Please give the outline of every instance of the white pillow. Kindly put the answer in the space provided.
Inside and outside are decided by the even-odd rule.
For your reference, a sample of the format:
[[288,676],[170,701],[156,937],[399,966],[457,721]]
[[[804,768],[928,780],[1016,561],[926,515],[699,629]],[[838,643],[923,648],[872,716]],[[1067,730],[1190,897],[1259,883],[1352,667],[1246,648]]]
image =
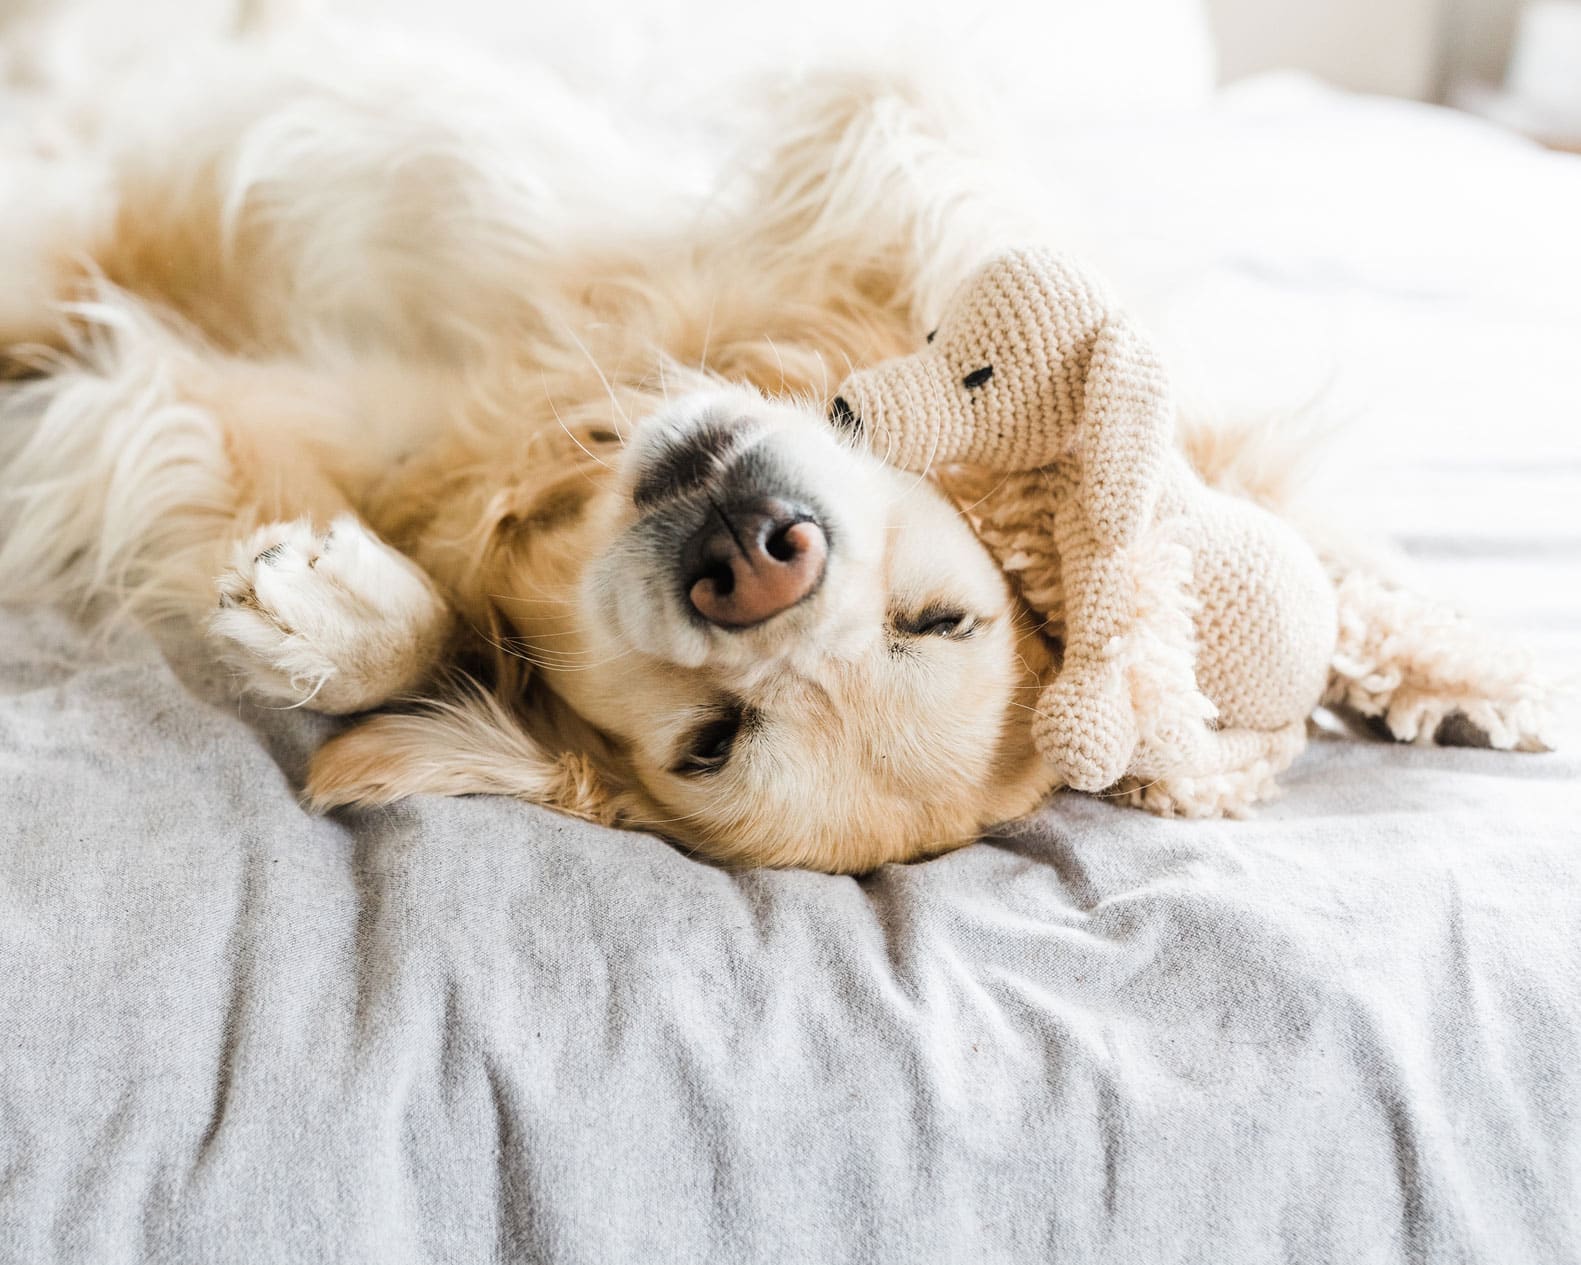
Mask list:
[[1212,41],[1201,0],[1009,0],[977,6],[942,0],[791,0],[771,5],[733,0],[579,0],[575,3],[524,3],[520,0],[327,0],[328,10],[341,16],[482,42],[500,56],[538,58],[557,68],[572,84],[656,106],[682,103],[769,72],[876,63],[925,65],[1003,93],[1033,122],[1051,124],[1141,114],[1199,104],[1213,89],[1216,70]]
[[[784,0],[779,4],[732,0],[139,0],[0,0],[0,64],[19,58],[101,65],[185,35],[223,30],[243,11],[320,11],[330,17],[480,45],[500,59],[545,61],[574,85],[647,108],[694,108],[698,99],[772,73],[835,66],[918,66],[1003,96],[1034,126],[1138,115],[1198,104],[1211,93],[1217,68],[1202,0],[992,0],[981,7],[943,0]],[[46,48],[25,39],[26,28],[48,19],[55,28]]]

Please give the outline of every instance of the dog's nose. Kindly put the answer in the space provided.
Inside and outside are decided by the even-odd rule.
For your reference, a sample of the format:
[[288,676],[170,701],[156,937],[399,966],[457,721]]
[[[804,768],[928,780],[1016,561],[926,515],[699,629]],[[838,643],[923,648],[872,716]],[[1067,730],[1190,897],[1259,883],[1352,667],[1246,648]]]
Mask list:
[[687,548],[693,559],[689,596],[693,607],[710,623],[729,629],[747,628],[763,622],[797,604],[814,591],[822,577],[829,552],[825,532],[813,517],[782,503],[770,502],[749,507],[717,509]]

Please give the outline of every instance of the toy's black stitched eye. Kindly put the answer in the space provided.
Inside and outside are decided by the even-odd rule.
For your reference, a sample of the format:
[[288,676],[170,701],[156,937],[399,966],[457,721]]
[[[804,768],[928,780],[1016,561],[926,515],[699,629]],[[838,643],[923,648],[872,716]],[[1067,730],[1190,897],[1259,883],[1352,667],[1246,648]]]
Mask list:
[[963,378],[963,385],[969,389],[974,389],[988,382],[993,376],[993,368],[990,364],[973,371]]
[[931,344],[934,340],[938,332],[938,329],[934,329],[926,335],[926,342]]
[[844,397],[838,396],[833,399],[831,404],[829,420],[836,428],[853,432],[860,431],[862,426],[861,419],[853,411]]

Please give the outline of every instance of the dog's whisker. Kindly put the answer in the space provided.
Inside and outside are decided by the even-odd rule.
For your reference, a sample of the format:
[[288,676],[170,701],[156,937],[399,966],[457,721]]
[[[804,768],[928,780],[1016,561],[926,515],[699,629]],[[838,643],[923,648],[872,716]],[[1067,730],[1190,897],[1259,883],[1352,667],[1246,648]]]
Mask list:
[[501,594],[490,593],[486,595],[491,599],[521,605],[551,605],[565,607],[573,607],[578,604],[572,599],[558,598],[532,598]]
[[905,490],[908,494],[923,482],[928,480],[942,439],[942,433],[935,432],[927,459],[916,473],[915,477]]
[[1006,474],[995,486],[971,504],[959,508],[963,514],[969,514],[998,493],[1006,486],[1012,475]]
[[[631,422],[619,400],[615,391],[596,359],[571,327],[567,321],[561,321],[566,332],[576,346],[580,350],[599,379],[615,410],[619,412],[629,430]],[[624,435],[612,412],[610,419],[617,435],[624,444]],[[616,376],[620,377],[620,367],[617,365]]]
[[1041,710],[1036,706],[1020,703],[1013,700],[1007,700],[1007,706],[1019,710],[1025,711],[1035,715],[1042,715]]
[[540,649],[535,641],[522,638],[508,638],[490,642],[495,648],[519,658],[529,660],[544,666],[578,666],[592,660],[592,652],[580,651],[557,651],[551,648]]
[[563,419],[548,386],[547,377],[541,374],[544,396],[549,405],[557,424],[560,428],[582,452],[598,464],[613,473],[614,469],[599,458],[581,442]]
[[564,675],[569,675],[596,670],[630,657],[634,652],[630,650],[625,650],[598,661],[589,663],[563,664],[548,662],[541,662],[526,655],[514,656],[534,663],[542,669]]
[[481,642],[507,657],[524,662],[536,667],[557,671],[565,670],[566,665],[576,661],[565,655],[564,662],[551,662],[541,656],[519,649],[511,643],[521,639],[515,638],[502,638],[493,636],[469,619],[467,623],[473,635]]
[[572,637],[579,637],[583,635],[581,631],[572,629],[567,631],[547,633],[535,633],[530,637],[524,636],[518,639],[529,644],[536,644],[542,641]]
[[707,372],[707,360],[717,306],[717,299],[710,304],[709,313],[704,332],[699,358],[699,367],[703,372]]
[[786,390],[786,369],[778,345],[772,337],[765,334],[765,338],[774,353],[780,376],[780,391],[782,395]]
[[293,704],[278,706],[260,703],[254,704],[262,709],[284,711],[296,710],[304,707],[315,699],[329,679],[325,676],[317,682],[311,693],[304,698]]
[[474,631],[486,643],[501,653],[549,671],[564,673],[586,671],[618,661],[631,655],[634,651],[624,650],[600,660],[592,660],[592,652],[566,652],[539,648],[533,641],[523,638],[493,638],[474,627]]
[[632,824],[647,827],[657,827],[700,819],[719,805],[720,797],[716,797],[696,810],[667,818],[646,817],[642,818],[632,817],[625,819]]

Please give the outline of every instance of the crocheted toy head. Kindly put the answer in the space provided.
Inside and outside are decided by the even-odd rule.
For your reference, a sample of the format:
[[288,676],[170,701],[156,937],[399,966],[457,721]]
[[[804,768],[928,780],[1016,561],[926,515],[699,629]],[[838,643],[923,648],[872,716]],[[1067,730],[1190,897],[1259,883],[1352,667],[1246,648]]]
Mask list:
[[971,498],[970,517],[1064,653],[1058,675],[1040,697],[1033,738],[1067,785],[1097,791],[1129,777],[1140,803],[1164,812],[1237,812],[1263,794],[1304,743],[1304,721],[1321,698],[1337,633],[1333,589],[1311,550],[1292,529],[1257,507],[1210,491],[1172,446],[1174,412],[1163,367],[1147,340],[1091,273],[1046,251],[1022,250],[994,259],[965,283],[920,351],[850,375],[832,403],[831,417],[891,463],[916,471],[963,464],[1011,473]]
[[921,351],[848,376],[832,405],[833,421],[848,428],[860,427],[871,446],[893,464],[912,470],[962,461],[1010,471],[1034,469],[1051,463],[1057,454],[1048,445],[1074,431],[1084,405],[1092,354],[1103,333],[1105,346],[1117,337],[1126,341],[1132,369],[1147,377],[1153,403],[1168,421],[1168,392],[1164,372],[1094,275],[1051,253],[1027,250],[1003,255],[984,266],[961,287]]

